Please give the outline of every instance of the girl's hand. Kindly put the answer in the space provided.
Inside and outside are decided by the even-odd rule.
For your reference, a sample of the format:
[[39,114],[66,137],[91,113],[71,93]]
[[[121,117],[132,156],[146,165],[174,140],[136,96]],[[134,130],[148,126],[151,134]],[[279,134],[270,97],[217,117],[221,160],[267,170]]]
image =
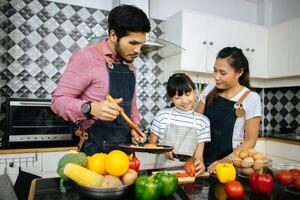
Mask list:
[[205,166],[203,162],[199,160],[195,160],[194,163],[194,164],[196,167],[196,172],[195,176],[197,176],[203,174],[205,171]]
[[174,154],[175,156],[176,154],[174,149],[170,152],[168,152],[164,154],[165,158],[171,160],[175,160]]

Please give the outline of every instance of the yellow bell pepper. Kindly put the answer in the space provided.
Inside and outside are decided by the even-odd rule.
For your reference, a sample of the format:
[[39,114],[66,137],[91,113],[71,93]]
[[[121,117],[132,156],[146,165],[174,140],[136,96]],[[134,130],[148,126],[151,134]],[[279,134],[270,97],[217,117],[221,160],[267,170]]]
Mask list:
[[236,171],[234,165],[230,163],[218,163],[216,166],[216,175],[218,179],[221,183],[226,183],[232,181],[234,181],[236,177]]

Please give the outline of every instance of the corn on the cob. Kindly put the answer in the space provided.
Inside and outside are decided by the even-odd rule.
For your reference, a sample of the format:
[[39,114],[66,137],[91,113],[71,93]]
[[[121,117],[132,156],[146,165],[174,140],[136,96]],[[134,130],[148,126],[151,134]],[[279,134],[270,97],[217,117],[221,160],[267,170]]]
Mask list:
[[80,185],[90,187],[101,187],[104,177],[102,175],[76,164],[72,163],[69,163],[65,165],[64,170],[64,174],[71,179],[76,182]]

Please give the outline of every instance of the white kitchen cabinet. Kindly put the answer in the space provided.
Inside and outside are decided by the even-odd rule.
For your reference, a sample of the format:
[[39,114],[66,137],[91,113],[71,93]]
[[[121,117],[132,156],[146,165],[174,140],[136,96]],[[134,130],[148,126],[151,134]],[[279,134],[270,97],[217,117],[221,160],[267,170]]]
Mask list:
[[19,154],[1,154],[0,157],[0,174],[7,173],[12,183],[13,184],[14,184],[17,178],[19,171],[19,167],[22,169],[20,170],[41,176],[42,168],[42,154],[40,153],[21,153]]
[[235,46],[241,49],[247,58],[249,63],[250,77],[261,78],[267,78],[267,59],[268,29],[258,26],[250,24],[243,22],[232,20],[230,20],[230,29],[229,40],[232,44],[228,46]]
[[56,173],[58,162],[61,157],[67,153],[67,151],[61,152],[44,152],[32,153],[0,154],[0,174],[2,174],[6,171],[12,183],[14,184],[18,175],[19,171],[19,167],[21,167],[21,170],[44,178],[49,177],[58,177],[58,174]]
[[289,42],[288,38],[289,26],[289,22],[286,22],[281,24],[273,26],[269,31],[269,36],[268,57],[268,76],[271,78],[286,76],[288,76],[290,72],[288,70],[288,64],[289,46],[288,48]]
[[300,53],[299,49],[300,43],[300,18],[297,18],[272,27],[269,32],[269,36],[268,59],[268,73],[270,78],[275,78],[293,76],[300,76],[300,65],[299,61]]
[[298,144],[294,144],[283,141],[270,139],[268,138],[266,139],[262,138],[264,139],[260,139],[257,141],[255,149],[260,152],[262,152],[272,159],[273,162],[293,163],[297,163],[300,164],[300,156],[298,155],[300,151],[300,145]]
[[165,39],[178,45],[186,49],[180,54],[175,56],[167,57],[165,60],[165,68],[166,78],[176,71],[181,71],[207,73],[212,73],[216,57],[219,51],[225,47],[230,46],[235,46],[242,49],[249,61],[250,65],[250,75],[253,77],[266,77],[267,71],[267,44],[268,38],[267,29],[257,26],[242,22],[214,16],[201,14],[193,11],[182,10],[166,20],[165,27]]
[[44,178],[47,177],[58,177],[58,175],[56,171],[57,170],[58,162],[67,152],[45,152],[43,153],[42,154],[42,175]]
[[300,18],[297,18],[289,21],[288,36],[288,70],[287,70],[291,76],[296,75],[300,75],[300,64],[299,60],[300,56]]
[[171,56],[165,59],[165,73],[171,72],[167,76],[171,74],[175,71],[185,71],[207,73],[212,73],[217,53],[224,47],[229,45],[227,38],[229,33],[229,28],[227,22],[228,20],[217,17],[206,15],[204,15],[191,11],[182,10],[166,20],[165,27],[166,28],[165,35],[165,39],[178,45],[185,49],[180,55]]

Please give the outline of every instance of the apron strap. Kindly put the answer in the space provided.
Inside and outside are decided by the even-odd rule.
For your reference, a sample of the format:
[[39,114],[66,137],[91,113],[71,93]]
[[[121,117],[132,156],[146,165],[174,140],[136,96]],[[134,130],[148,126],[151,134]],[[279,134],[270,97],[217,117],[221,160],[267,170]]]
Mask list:
[[95,45],[99,52],[103,55],[105,60],[108,64],[108,67],[112,69],[113,69],[113,63],[112,65],[113,61],[110,57],[109,57],[104,54],[102,46],[98,43]]
[[236,110],[235,112],[237,117],[241,117],[245,115],[245,109],[243,107],[242,103],[244,100],[248,95],[251,91],[249,90],[245,92],[234,105],[234,107]]
[[[103,55],[105,60],[108,64],[108,67],[112,69],[113,69],[113,60],[109,57],[104,54],[102,46],[98,43],[95,45],[99,52]],[[128,66],[131,71],[133,71],[133,65],[132,63],[128,63]]]
[[249,90],[245,92],[240,98],[237,102],[238,104],[242,104],[242,103],[244,100],[248,95],[251,91]]

